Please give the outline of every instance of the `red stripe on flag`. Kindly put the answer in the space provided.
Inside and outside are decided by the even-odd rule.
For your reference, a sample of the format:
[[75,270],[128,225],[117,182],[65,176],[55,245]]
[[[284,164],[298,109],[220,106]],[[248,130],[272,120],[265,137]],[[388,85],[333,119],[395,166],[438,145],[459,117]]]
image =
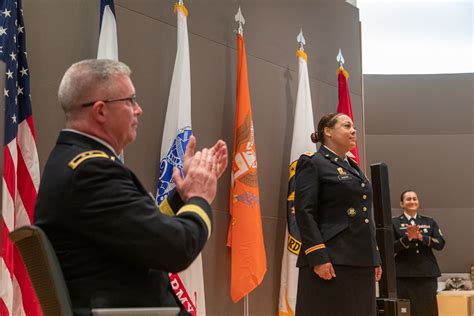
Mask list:
[[14,262],[15,276],[20,288],[22,295],[22,301],[24,310],[26,315],[32,315],[36,316],[43,315],[33,287],[25,266],[24,265],[21,257],[17,249],[15,248],[13,249],[14,255]]
[[[20,288],[22,295],[23,308],[26,315],[40,316],[42,313],[33,288],[26,269],[22,261],[20,254],[8,237],[8,230],[4,222],[2,220],[2,254],[6,267],[10,273],[12,279],[14,276]],[[0,299],[0,305],[5,305],[4,301]]]
[[[7,188],[9,192],[10,196],[15,197],[16,193],[15,165],[14,164],[13,158],[10,151],[8,146],[4,146],[4,171],[3,176],[6,183]],[[5,210],[3,210],[3,214],[5,214]],[[13,200],[15,200],[14,197]]]
[[4,302],[0,298],[0,316],[9,316],[8,310]]
[[33,221],[34,208],[36,199],[37,193],[26,165],[19,147],[18,148],[18,165],[17,169],[18,181],[18,191],[29,218],[30,223],[34,222]]
[[8,236],[9,231],[4,221],[2,220],[1,224],[2,228],[2,252],[1,250],[2,257],[5,263],[8,270],[11,271],[10,267],[13,265],[13,246]]
[[26,118],[26,122],[27,122],[33,138],[36,140],[35,130],[33,117],[31,114],[30,116]]

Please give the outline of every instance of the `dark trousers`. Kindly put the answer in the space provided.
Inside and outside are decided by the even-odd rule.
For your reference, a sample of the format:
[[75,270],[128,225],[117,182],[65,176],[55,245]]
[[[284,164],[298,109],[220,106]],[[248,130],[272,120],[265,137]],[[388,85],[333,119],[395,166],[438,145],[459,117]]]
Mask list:
[[375,280],[374,267],[358,267],[340,266],[334,265],[336,276],[337,277],[327,281],[322,279],[314,273],[312,268],[308,267],[299,268],[298,290],[296,308],[296,316],[376,316],[375,289]]
[[411,308],[411,316],[438,316],[438,311],[436,298],[437,286],[437,277],[411,277],[403,278],[401,277],[397,279],[397,286],[398,298],[409,299]]

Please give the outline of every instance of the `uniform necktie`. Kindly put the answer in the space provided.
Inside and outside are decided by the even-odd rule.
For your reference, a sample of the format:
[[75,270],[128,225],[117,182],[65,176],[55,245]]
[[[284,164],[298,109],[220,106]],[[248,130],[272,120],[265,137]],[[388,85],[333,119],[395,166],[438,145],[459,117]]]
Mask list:
[[359,172],[355,168],[351,166],[348,160],[344,160],[347,165],[348,165],[349,169],[350,170],[354,173],[360,176]]

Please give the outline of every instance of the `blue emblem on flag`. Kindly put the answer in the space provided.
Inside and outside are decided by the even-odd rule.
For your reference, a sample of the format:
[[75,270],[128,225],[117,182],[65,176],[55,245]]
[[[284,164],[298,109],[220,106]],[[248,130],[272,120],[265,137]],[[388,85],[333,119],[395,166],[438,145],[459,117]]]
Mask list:
[[191,127],[186,127],[182,129],[179,129],[176,137],[166,157],[161,161],[160,166],[160,176],[158,182],[158,189],[157,193],[156,202],[159,204],[164,200],[169,192],[174,188],[174,184],[172,178],[173,171],[173,167],[177,167],[182,175],[184,152],[185,153],[192,131]]

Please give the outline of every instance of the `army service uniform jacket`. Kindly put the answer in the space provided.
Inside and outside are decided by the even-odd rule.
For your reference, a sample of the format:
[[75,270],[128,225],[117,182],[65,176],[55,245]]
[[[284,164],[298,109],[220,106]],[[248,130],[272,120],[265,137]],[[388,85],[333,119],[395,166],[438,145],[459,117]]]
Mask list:
[[405,215],[401,214],[402,215],[392,218],[392,224],[394,235],[394,246],[396,269],[396,277],[437,277],[441,275],[436,259],[431,249],[442,250],[445,245],[445,241],[437,224],[433,218],[417,214],[416,219],[413,220],[419,227],[423,237],[421,241],[417,239],[409,240],[406,233],[407,226],[411,224]]
[[174,191],[157,207],[154,199],[146,190],[131,170],[120,161],[108,147],[90,137],[66,130],[61,133],[44,169],[35,209],[35,224],[44,230],[52,244],[62,269],[75,315],[89,315],[92,308],[179,306],[170,286],[168,272],[178,272],[190,265],[203,248],[211,233],[212,215],[210,206],[203,198],[195,197],[183,203],[178,194]]
[[381,261],[376,243],[374,223],[372,213],[372,189],[369,181],[354,161],[349,158],[349,164],[322,145],[319,151],[311,155],[302,155],[297,163],[296,172],[295,206],[296,218],[302,241],[302,246],[297,262],[298,267],[310,266],[311,267],[328,262],[333,264],[360,267],[372,267],[380,265]]

